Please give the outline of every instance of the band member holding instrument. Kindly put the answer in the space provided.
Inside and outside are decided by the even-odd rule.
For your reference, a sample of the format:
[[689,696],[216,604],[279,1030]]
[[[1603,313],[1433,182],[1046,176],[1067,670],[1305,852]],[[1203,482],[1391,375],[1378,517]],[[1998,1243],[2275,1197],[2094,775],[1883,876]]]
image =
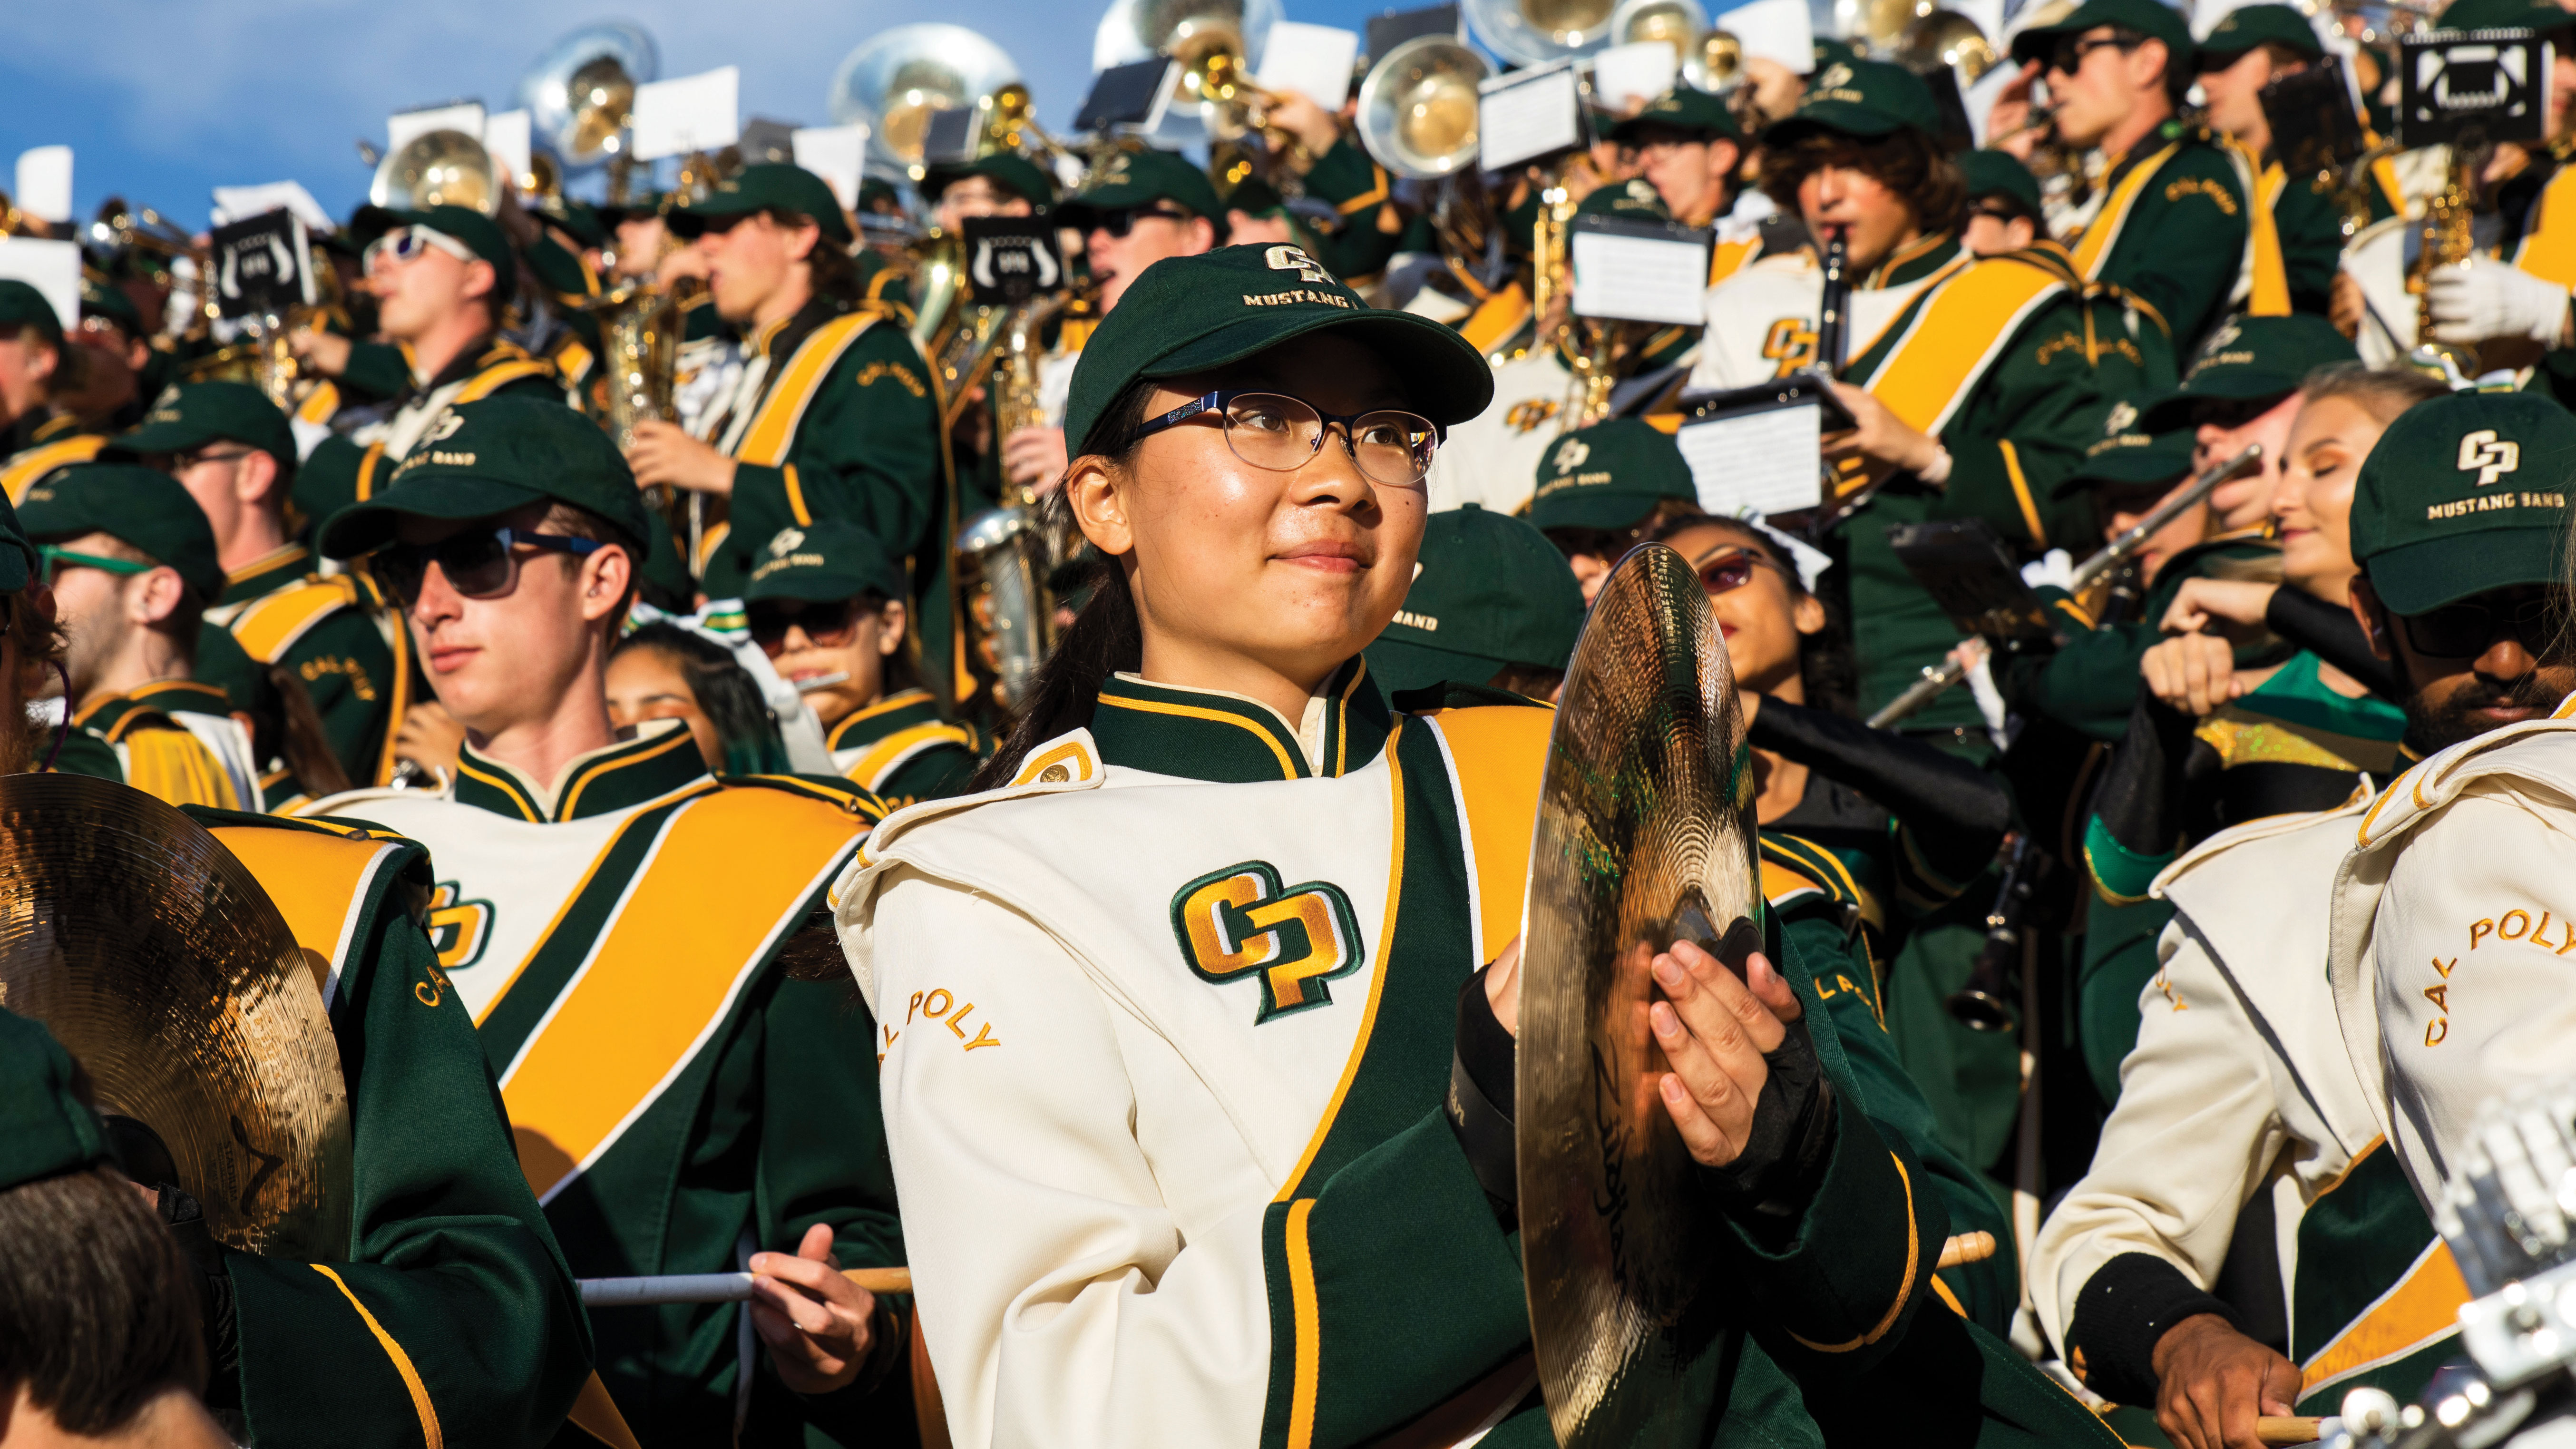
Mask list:
[[[1203,253],[1227,240],[1224,207],[1206,173],[1175,153],[1149,150],[1117,153],[1092,175],[1088,188],[1057,209],[1058,220],[1082,233],[1099,315],[1104,318],[1115,309],[1134,279],[1157,260]],[[1069,456],[1062,426],[1019,428],[1002,441],[1002,470],[1006,483],[1048,491],[1064,476]],[[1069,325],[1044,371],[1050,402],[1063,397],[1090,328]]]
[[120,781],[173,804],[256,810],[261,800],[250,740],[222,688],[190,678],[206,602],[224,583],[211,532],[180,486],[166,475],[129,463],[90,463],[62,470],[29,489],[19,514],[20,526],[37,545],[63,630],[70,728],[55,768]]
[[970,727],[943,719],[932,694],[919,686],[900,571],[877,540],[855,524],[823,519],[808,528],[784,530],[759,553],[744,597],[749,631],[781,677],[796,685],[825,730],[835,767],[893,808],[962,791],[980,761],[977,735]]
[[134,456],[173,475],[197,503],[212,529],[225,581],[209,609],[194,677],[223,689],[236,707],[259,721],[256,758],[264,765],[285,755],[286,706],[281,696],[297,691],[325,732],[340,778],[302,782],[307,791],[375,782],[387,767],[384,746],[395,700],[407,691],[362,581],[352,575],[322,576],[311,549],[288,533],[288,504],[297,474],[297,450],[287,419],[256,387],[234,381],[182,385],[156,405],[139,428],[116,439],[110,457]]
[[[2179,121],[2176,114],[2193,78],[2191,31],[2180,13],[2156,0],[2089,0],[2053,24],[2022,29],[2013,39],[2012,54],[2027,79],[2046,79],[2055,134],[2065,145],[2102,155],[2108,168],[2096,192],[2100,204],[2060,225],[2082,278],[2118,285],[2150,306],[2163,325],[2166,358],[2188,355],[2231,308],[2250,263],[2252,292],[2244,305],[2258,316],[2287,312],[2288,300],[2269,212],[2248,209],[2249,184],[2224,142],[2206,129]],[[2019,121],[1999,108],[1995,118],[2006,130]]]
[[336,382],[345,409],[391,406],[390,415],[346,431],[361,444],[383,444],[385,458],[398,461],[408,456],[448,405],[506,394],[564,400],[551,366],[500,335],[517,283],[517,262],[510,242],[496,222],[467,207],[444,205],[417,212],[362,208],[352,223],[353,236],[363,244],[366,285],[377,299],[380,341],[356,342],[332,332],[304,328],[290,335],[298,359]]
[[[1084,532],[1111,562],[979,795],[894,816],[838,890],[844,946],[880,1015],[887,1126],[956,1443],[1141,1444],[1357,1443],[1415,1423],[1429,1443],[1490,1429],[1497,1443],[1544,1442],[1512,1219],[1510,1149],[1462,1128],[1442,1104],[1459,1072],[1490,1105],[1511,1080],[1523,864],[1509,847],[1467,853],[1467,839],[1528,840],[1550,715],[1511,704],[1393,716],[1357,655],[1399,608],[1425,522],[1421,481],[1442,425],[1482,407],[1490,373],[1473,349],[1431,320],[1369,309],[1303,255],[1246,246],[1151,267],[1087,347],[1067,415],[1083,450],[1066,490]],[[1976,1355],[1963,1322],[1926,1302],[1942,1211],[1917,1168],[1872,1125],[1800,963],[1753,958],[1742,981],[1685,943],[1654,966],[1671,1003],[1654,1021],[1676,1071],[1620,1090],[1653,1091],[1712,1180],[1733,1335],[1755,1326],[1780,1362],[1720,1352],[1707,1368],[1709,1431],[1741,1385],[1740,1415],[1812,1434],[1794,1395],[1751,1393],[1781,1368],[1835,1378],[1899,1372],[1925,1329]],[[2013,1400],[2035,1439],[2108,1443],[2072,1400],[1984,1357],[1988,1393]]]
[[87,349],[72,347],[49,300],[32,285],[13,279],[0,279],[0,405],[9,415],[5,461],[0,461],[0,490],[14,503],[37,479],[66,466],[93,459],[104,444],[104,432],[58,402],[79,391]]
[[931,166],[920,184],[924,202],[930,208],[936,225],[944,232],[958,233],[965,218],[979,216],[1026,217],[1055,204],[1057,192],[1054,182],[1038,165],[1017,153],[999,152],[970,161]]
[[[2333,879],[2383,773],[2336,807],[2237,825],[2201,843],[2155,878],[2154,893],[2178,909],[2156,947],[2160,965],[2135,985],[2134,1046],[2119,1063],[2119,1095],[2088,1172],[2041,1232],[2033,1261],[2033,1296],[2044,1325],[2093,1389],[2121,1403],[2151,1405],[2177,1443],[2249,1445],[2257,1413],[2287,1414],[2304,1399],[2329,1409],[2357,1382],[2411,1396],[2450,1350],[2451,1312],[2466,1295],[2433,1291],[2452,1267],[2373,1122],[2322,971]],[[2417,373],[2342,371],[2309,386],[2289,446],[2290,465],[2273,502],[2290,562],[2291,587],[2195,578],[2182,586],[2180,608],[2216,594],[2279,595],[2353,577],[2343,529],[2358,474],[2390,419],[2443,393]],[[2260,1301],[2224,1302],[2231,1260],[2267,1260],[2278,1243],[2278,1300],[2291,1308],[2286,1325]],[[2257,1340],[2269,1329],[2286,1333],[2289,1357]]]
[[602,1380],[647,1448],[721,1441],[748,1414],[747,1438],[809,1425],[830,1436],[910,1432],[904,1389],[877,1390],[903,1349],[897,1313],[831,1269],[898,1261],[902,1244],[875,1122],[872,1022],[828,982],[787,980],[782,955],[881,808],[855,785],[779,775],[716,782],[679,722],[650,722],[624,741],[611,731],[602,681],[647,523],[633,477],[601,430],[558,405],[499,398],[456,408],[432,445],[406,460],[388,486],[334,518],[319,541],[327,557],[365,556],[397,600],[440,701],[468,731],[455,785],[444,791],[360,791],[314,803],[308,815],[382,821],[433,849],[441,886],[432,910],[445,987],[477,1027],[518,1143],[518,1161],[580,1276],[749,1271],[763,1279],[748,1322],[767,1349],[744,1363],[730,1304],[601,1311],[592,1321]]
[[40,1023],[0,1009],[0,1097],[11,1104],[11,1130],[0,1144],[0,1291],[12,1308],[0,1325],[0,1381],[11,1401],[0,1415],[0,1444],[147,1444],[175,1449],[228,1449],[232,1443],[201,1402],[208,1376],[195,1287],[199,1274],[131,1184],[111,1167],[102,1125],[70,1058]]
[[[574,1408],[588,1367],[588,1343],[570,1274],[511,1154],[510,1137],[465,1015],[410,907],[431,884],[417,844],[355,828],[209,810],[196,815],[267,890],[318,973],[346,1084],[351,1135],[349,1249],[320,1263],[242,1254],[199,1235],[192,1257],[211,1374],[207,1402],[260,1442],[401,1446],[440,1441],[532,1446],[553,1442],[569,1409],[599,1442],[616,1444],[615,1419]],[[25,703],[61,661],[55,594],[37,579],[38,552],[11,511],[0,509],[0,718],[25,720]],[[55,733],[34,724],[0,733],[0,770],[38,769]],[[163,1187],[165,1221],[177,1214],[176,1188]]]

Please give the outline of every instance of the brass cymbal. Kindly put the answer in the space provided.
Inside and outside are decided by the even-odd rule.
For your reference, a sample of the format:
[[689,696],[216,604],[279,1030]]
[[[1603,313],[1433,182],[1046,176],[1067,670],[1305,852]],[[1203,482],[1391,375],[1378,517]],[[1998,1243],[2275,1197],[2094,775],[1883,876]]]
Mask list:
[[20,774],[0,777],[0,1005],[43,1021],[87,1071],[101,1112],[133,1118],[156,1132],[175,1163],[177,1183],[200,1201],[213,1235],[232,1247],[263,1255],[315,1259],[348,1256],[351,1132],[342,1068],[320,988],[329,964],[307,958],[275,905],[239,860],[199,824],[149,794],[77,774]]
[[1700,1444],[1707,1377],[1688,1370],[1717,1333],[1716,1296],[1706,1292],[1715,1227],[1694,1164],[1654,1090],[1665,1063],[1646,1022],[1656,991],[1647,964],[1679,938],[1699,940],[1734,962],[1758,935],[1761,907],[1750,765],[1727,654],[1699,580],[1672,548],[1648,543],[1621,560],[1593,605],[1569,667],[1552,734],[1535,830],[1523,952],[1516,1092],[1519,1211],[1536,1357],[1552,1426],[1559,1446]]

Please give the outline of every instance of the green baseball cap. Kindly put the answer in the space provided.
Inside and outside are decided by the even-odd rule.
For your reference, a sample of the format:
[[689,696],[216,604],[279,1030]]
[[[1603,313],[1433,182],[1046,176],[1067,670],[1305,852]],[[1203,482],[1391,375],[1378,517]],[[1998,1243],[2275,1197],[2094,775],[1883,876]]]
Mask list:
[[2087,446],[2084,460],[2051,491],[2059,498],[2100,485],[2128,487],[2169,484],[2189,471],[2195,449],[2194,430],[2186,428],[2159,433],[2146,432],[2136,426],[2137,410],[2126,404],[2115,406],[2110,422],[2126,426],[2111,427]]
[[1617,217],[1625,219],[1667,221],[1671,219],[1670,211],[1652,183],[1641,177],[1596,186],[1577,206],[1576,214]]
[[920,187],[925,202],[935,205],[938,197],[952,184],[967,178],[980,176],[1042,210],[1055,204],[1058,187],[1046,172],[1032,161],[1016,153],[997,153],[968,162],[948,163],[929,167]]
[[1541,457],[1528,518],[1538,529],[1571,528],[1613,529],[1632,526],[1665,499],[1697,500],[1694,478],[1674,439],[1647,423],[1635,418],[1617,418],[1567,433]]
[[58,348],[63,344],[64,336],[60,318],[46,297],[32,285],[16,279],[0,279],[0,330],[13,330],[20,327],[33,327],[51,344]]
[[790,163],[763,163],[745,167],[736,176],[717,183],[706,196],[674,208],[666,215],[669,228],[676,237],[693,238],[703,233],[710,218],[737,216],[772,208],[813,219],[824,238],[847,247],[854,238],[832,189],[820,176]]
[[80,284],[80,314],[84,317],[103,317],[118,323],[132,339],[149,337],[138,308],[122,288],[85,271]]
[[219,441],[239,443],[271,454],[281,472],[291,476],[297,468],[297,448],[288,419],[260,389],[245,382],[215,381],[178,385],[159,399],[137,427],[112,441],[101,457],[123,460],[145,455],[186,452]]
[[2007,197],[2034,219],[2041,216],[2043,211],[2042,195],[2037,179],[2024,163],[2009,153],[1990,149],[1973,149],[1958,154],[1954,159],[1962,175],[1967,195],[1972,199],[1998,195]]
[[170,475],[135,463],[92,463],[73,465],[37,482],[19,499],[18,522],[25,537],[36,540],[62,540],[99,531],[173,569],[204,602],[220,596],[226,582],[210,523],[191,495]]
[[2543,395],[2528,393],[2459,393],[2422,402],[2391,422],[2359,469],[2350,515],[2351,552],[2382,602],[2399,615],[2417,615],[2498,587],[2560,583],[2569,518],[2564,479],[2576,461],[2576,417]]
[[1808,75],[1837,63],[1850,63],[1864,58],[1860,46],[1852,42],[1832,37],[1821,37],[1813,40],[1812,47],[1813,65]]
[[1228,213],[1241,212],[1249,216],[1284,215],[1286,210],[1285,199],[1275,186],[1257,176],[1249,176],[1227,194],[1223,203]]
[[1562,670],[1569,659],[1585,614],[1582,592],[1562,553],[1532,524],[1470,503],[1428,517],[1415,575],[1399,613],[1365,652],[1382,690],[1390,692],[1449,682],[1481,684],[1512,664]]
[[0,1191],[106,1162],[109,1154],[100,1118],[74,1091],[76,1069],[70,1056],[41,1022],[0,1008]]
[[1744,134],[1725,102],[1717,95],[1688,86],[1680,86],[1649,103],[1637,115],[1617,122],[1607,133],[1610,140],[1631,143],[1647,130],[1658,129],[1696,134],[1704,138],[1725,138],[1741,142]]
[[1909,127],[1926,136],[1939,136],[1943,123],[1930,87],[1918,76],[1895,63],[1853,59],[1826,65],[1811,77],[1794,114],[1765,130],[1763,144],[1777,148],[1820,130],[1862,138],[1879,138]]
[[851,521],[827,518],[781,530],[756,552],[743,596],[747,603],[768,599],[788,599],[819,603],[849,600],[872,591],[890,600],[902,600],[910,595],[903,572],[874,533]]
[[1477,416],[1493,398],[1493,370],[1456,331],[1425,316],[1371,307],[1299,247],[1288,244],[1227,246],[1205,254],[1159,260],[1141,272],[1084,346],[1071,381],[1063,428],[1076,453],[1114,444],[1091,436],[1113,401],[1134,381],[1190,375],[1237,363],[1294,338],[1334,330],[1374,352],[1405,385],[1410,407],[1444,428]]
[[2147,408],[2142,421],[2147,429],[2159,432],[2187,425],[2194,403],[2202,399],[2249,400],[2283,397],[2299,388],[2310,373],[2323,366],[2359,361],[2355,347],[2324,318],[2307,313],[2275,317],[2237,317],[2226,320],[2210,333],[2186,369],[2182,386]]
[[553,500],[595,512],[639,542],[648,536],[648,521],[631,469],[600,426],[557,402],[502,396],[450,407],[385,479],[376,480],[374,496],[344,508],[323,522],[317,540],[326,556],[346,560],[392,542],[405,515],[451,521],[489,518]]
[[1082,229],[1097,213],[1141,207],[1157,200],[1169,201],[1222,225],[1226,213],[1213,183],[1204,170],[1176,153],[1150,149],[1115,153],[1093,174],[1091,186],[1059,208],[1059,220]]
[[2223,68],[2254,47],[2268,43],[2279,44],[2314,62],[2325,53],[2315,31],[2303,13],[2289,4],[2266,3],[2245,5],[2227,13],[2198,45],[2197,69]]
[[496,307],[515,294],[517,275],[516,254],[496,221],[468,207],[446,204],[421,210],[396,210],[369,205],[361,207],[353,218],[349,231],[362,248],[398,226],[420,226],[434,230],[465,245],[475,256],[493,266],[495,278],[491,296]]
[[2086,0],[2077,8],[2053,24],[2020,30],[2011,43],[2011,59],[2017,64],[2046,60],[2062,37],[2077,36],[2101,26],[2119,26],[2165,43],[2169,56],[2170,75],[2190,75],[2195,51],[2187,21],[2181,12],[2159,0]]
[[525,261],[538,287],[575,305],[598,293],[600,281],[584,262],[580,254],[566,247],[549,235],[540,234],[526,248]]
[[2576,17],[2548,0],[2458,0],[2440,13],[2436,23],[2442,29],[2472,30],[2525,28],[2543,31],[2560,29],[2576,23]]
[[538,215],[585,247],[599,247],[609,243],[609,227],[601,210],[581,201],[560,197],[539,210]]

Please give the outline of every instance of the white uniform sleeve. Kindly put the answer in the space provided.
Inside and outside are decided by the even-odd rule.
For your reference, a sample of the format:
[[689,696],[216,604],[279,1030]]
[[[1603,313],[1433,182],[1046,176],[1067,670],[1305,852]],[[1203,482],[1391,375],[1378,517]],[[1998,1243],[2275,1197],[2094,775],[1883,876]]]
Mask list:
[[874,916],[885,1119],[922,1323],[955,1443],[962,1447],[1044,1445],[1054,1449],[1253,1445],[1260,1435],[1269,1375],[1269,1312],[1257,1205],[1187,1240],[1137,1139],[1137,1098],[1111,1003],[1056,940],[1027,918],[992,900],[902,870],[881,888]]
[[2101,1134],[2090,1169],[2045,1222],[2034,1246],[2029,1278],[2035,1309],[2052,1342],[2064,1347],[2081,1290],[2103,1263],[2126,1253],[2145,1253],[2167,1261],[2204,1290],[2215,1280],[2238,1214],[2285,1140],[2268,1074],[2266,1048],[2196,934],[2180,919],[2166,927],[2158,943],[2162,971],[2142,992],[2140,1035],[2121,1068],[2121,1095]]

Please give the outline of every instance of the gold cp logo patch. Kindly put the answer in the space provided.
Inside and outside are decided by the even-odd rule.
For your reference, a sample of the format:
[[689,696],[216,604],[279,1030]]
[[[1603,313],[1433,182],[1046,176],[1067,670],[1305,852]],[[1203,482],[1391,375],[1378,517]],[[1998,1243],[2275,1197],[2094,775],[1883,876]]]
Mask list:
[[2482,487],[2495,483],[2505,474],[2519,471],[2519,446],[2516,442],[2500,439],[2493,429],[2480,429],[2464,435],[2460,441],[2457,462],[2458,469],[2463,472],[2474,470],[2480,473],[2476,483]]
[[1552,464],[1559,474],[1565,474],[1579,467],[1588,459],[1590,450],[1587,443],[1578,438],[1568,438],[1557,450]]
[[793,552],[803,542],[805,537],[800,530],[789,528],[782,531],[772,539],[767,549],[773,556],[782,558]]
[[1310,283],[1328,283],[1332,278],[1299,246],[1282,244],[1269,246],[1264,254],[1266,266],[1272,270],[1299,272],[1301,280]]
[[1353,911],[1341,888],[1324,881],[1283,888],[1277,870],[1266,862],[1250,861],[1212,872],[1184,885],[1172,900],[1172,924],[1184,961],[1200,979],[1219,985],[1257,974],[1262,988],[1255,1024],[1332,1001],[1325,982],[1358,970],[1365,954]]

